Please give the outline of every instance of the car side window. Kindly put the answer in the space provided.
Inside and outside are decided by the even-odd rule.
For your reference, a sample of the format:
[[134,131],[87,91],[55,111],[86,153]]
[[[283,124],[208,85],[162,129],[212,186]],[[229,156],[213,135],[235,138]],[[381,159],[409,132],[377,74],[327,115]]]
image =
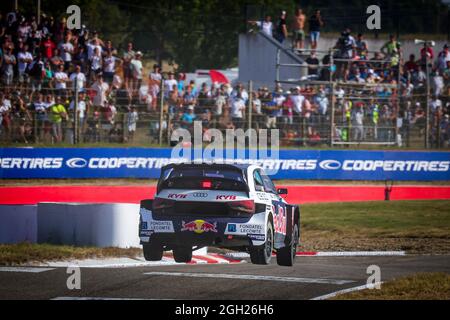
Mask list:
[[264,186],[263,178],[261,176],[259,170],[255,170],[253,175],[255,184],[255,190],[258,191],[260,191],[257,189],[263,190],[265,189]]
[[277,194],[277,191],[275,186],[269,177],[264,173],[261,174],[262,177],[266,193],[267,192],[271,192],[269,193]]

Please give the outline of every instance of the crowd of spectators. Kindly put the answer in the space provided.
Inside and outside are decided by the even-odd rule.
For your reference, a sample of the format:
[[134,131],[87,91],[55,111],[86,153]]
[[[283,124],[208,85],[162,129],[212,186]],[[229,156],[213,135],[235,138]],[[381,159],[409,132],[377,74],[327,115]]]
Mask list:
[[[163,97],[164,122],[150,122],[149,135],[157,138],[160,126],[169,131],[179,128],[192,130],[194,121],[202,121],[203,129],[214,128],[222,129],[245,128],[266,129],[279,128],[285,144],[317,145],[328,142],[332,133],[334,141],[385,141],[401,143],[401,138],[407,137],[410,126],[414,125],[422,132],[425,127],[425,90],[427,78],[426,69],[430,70],[430,80],[433,90],[431,105],[431,141],[440,146],[448,144],[450,104],[449,100],[450,54],[447,45],[437,55],[428,44],[416,55],[403,62],[401,51],[401,45],[393,35],[382,48],[372,52],[362,34],[354,38],[348,29],[343,31],[334,48],[333,53],[319,57],[315,51],[320,37],[320,30],[324,23],[320,11],[315,11],[308,20],[303,10],[297,9],[292,30],[287,27],[286,19],[287,13],[283,11],[277,24],[273,26],[270,15],[262,22],[254,22],[265,32],[283,43],[291,30],[296,49],[304,49],[306,36],[305,25],[309,25],[311,53],[307,59],[308,73],[305,84],[288,86],[284,85],[262,86],[251,93],[241,84],[203,84],[198,88],[194,80],[187,82],[185,74],[172,72],[163,75],[161,67],[156,63],[148,74],[144,74],[143,53],[134,49],[133,43],[127,43],[123,51],[109,40],[102,40],[94,29],[68,30],[64,18],[58,21],[52,17],[43,15],[38,23],[36,17],[26,17],[17,12],[0,15],[0,136],[2,140],[27,143],[36,141],[73,142],[75,119],[75,92],[78,92],[77,122],[83,141],[96,142],[106,139],[111,142],[133,141],[141,120],[157,113],[161,94]],[[313,84],[315,80],[337,82],[332,95],[331,87],[323,84]],[[334,128],[330,126],[332,101],[335,107]]]
[[[250,21],[250,24],[258,26],[262,32],[284,44],[288,38],[288,34],[292,34],[291,43],[293,49],[304,57],[308,65],[307,76],[302,79],[311,82],[332,81],[338,84],[334,97],[336,113],[334,139],[344,141],[377,141],[402,143],[401,139],[407,135],[411,126],[418,127],[420,134],[424,134],[426,122],[425,118],[427,101],[427,80],[429,80],[430,94],[430,110],[431,142],[437,146],[449,145],[450,85],[450,52],[447,44],[436,53],[430,42],[425,42],[417,54],[403,57],[401,44],[393,34],[381,48],[370,48],[362,33],[354,37],[350,29],[344,30],[331,50],[321,55],[320,60],[317,49],[321,29],[325,23],[319,10],[315,10],[309,19],[303,10],[298,8],[292,16],[292,25],[287,24],[288,18],[286,11],[282,11],[276,23],[272,23],[272,17],[267,15],[263,21]],[[321,89],[316,86],[313,90],[314,94],[312,99],[308,98],[317,109],[317,98]],[[330,86],[325,89],[328,105],[331,98]],[[307,30],[309,34],[309,48],[306,47]]]
[[[135,50],[130,42],[122,52],[109,40],[103,40],[95,30],[89,30],[84,26],[79,30],[68,30],[65,18],[58,20],[51,16],[42,15],[39,20],[34,16],[26,16],[14,11],[6,14],[0,13],[0,135],[2,140],[26,143],[34,141],[44,141],[61,142],[64,136],[69,142],[74,138],[66,133],[66,129],[74,127],[75,92],[79,93],[77,106],[79,125],[85,140],[98,141],[100,132],[107,130],[110,140],[117,140],[118,132],[124,128],[116,125],[118,111],[133,114],[131,103],[145,103],[150,111],[156,107],[156,90],[140,91],[143,78],[142,52]],[[126,116],[124,121],[130,123],[131,130],[136,117]],[[122,111],[114,105],[120,98],[124,102]]]

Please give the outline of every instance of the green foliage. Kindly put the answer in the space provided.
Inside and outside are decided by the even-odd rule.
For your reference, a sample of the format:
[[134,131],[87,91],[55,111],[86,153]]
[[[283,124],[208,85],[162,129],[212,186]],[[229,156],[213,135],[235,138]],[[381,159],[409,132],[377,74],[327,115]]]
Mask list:
[[[370,33],[365,28],[367,5],[378,4],[382,9],[382,33],[446,33],[448,28],[448,8],[438,0],[401,0],[397,1],[383,0],[245,0],[171,0],[159,1],[137,0],[42,0],[42,11],[57,17],[65,16],[67,7],[72,4],[78,5],[82,8],[83,23],[103,33],[103,38],[112,40],[115,45],[124,48],[126,41],[133,41],[136,48],[145,52],[147,57],[175,62],[180,65],[180,71],[191,72],[198,68],[225,68],[237,65],[238,47],[238,34],[246,30],[245,17],[256,19],[268,13],[276,20],[281,10],[288,11],[288,20],[291,20],[296,6],[300,5],[309,17],[315,9],[321,9],[325,22],[324,31],[337,33],[347,26],[356,32]],[[35,10],[35,0],[19,0],[20,9],[32,15]],[[2,3],[0,7],[3,11],[11,9],[10,4]]]

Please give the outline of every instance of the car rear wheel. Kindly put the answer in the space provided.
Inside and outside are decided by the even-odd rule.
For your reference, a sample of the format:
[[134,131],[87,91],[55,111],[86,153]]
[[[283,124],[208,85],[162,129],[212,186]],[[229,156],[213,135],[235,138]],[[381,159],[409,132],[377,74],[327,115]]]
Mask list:
[[270,221],[267,225],[266,240],[264,245],[256,247],[250,247],[249,252],[250,250],[250,256],[252,264],[266,265],[270,264],[273,248],[273,226],[271,222]]
[[293,266],[296,255],[297,248],[299,241],[299,233],[297,224],[295,224],[293,230],[291,238],[290,244],[286,246],[283,248],[277,250],[277,264],[281,266]]
[[173,248],[173,255],[175,262],[180,263],[186,263],[191,261],[192,259],[192,247],[182,246],[178,247]]
[[143,249],[144,257],[146,261],[159,261],[162,259],[163,255],[163,247],[161,244],[157,243],[150,243],[148,244],[143,244]]

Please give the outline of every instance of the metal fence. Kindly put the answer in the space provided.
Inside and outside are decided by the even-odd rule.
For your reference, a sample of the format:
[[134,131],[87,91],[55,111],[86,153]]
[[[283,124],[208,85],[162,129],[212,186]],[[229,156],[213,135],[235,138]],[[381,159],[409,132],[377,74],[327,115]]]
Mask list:
[[[0,140],[3,145],[30,144],[123,144],[149,146],[154,145],[171,145],[171,133],[178,128],[193,130],[193,113],[196,121],[201,121],[204,132],[210,128],[222,130],[233,128],[280,129],[280,145],[288,147],[333,147],[340,148],[363,145],[391,146],[417,148],[429,147],[436,148],[448,148],[449,143],[448,128],[443,126],[447,118],[443,109],[431,112],[426,88],[405,94],[405,89],[397,84],[372,84],[343,81],[331,75],[329,82],[309,79],[285,81],[255,87],[254,83],[243,84],[240,89],[214,85],[206,94],[201,93],[201,88],[197,88],[197,95],[181,95],[161,89],[159,94],[150,103],[151,96],[143,97],[142,92],[146,92],[146,83],[138,91],[119,88],[111,90],[106,97],[108,102],[101,106],[93,105],[95,93],[94,88],[84,88],[82,96],[69,82],[65,91],[48,87],[41,90],[46,108],[37,109],[39,92],[33,92],[31,87],[14,85],[8,87],[0,86],[0,92],[4,97],[0,103],[1,113]],[[238,91],[243,94],[246,107],[242,115],[233,114],[233,102]],[[301,110],[289,101],[300,95],[310,102],[300,106]],[[58,116],[52,107],[59,103],[65,108]],[[448,95],[442,95],[444,108],[449,99]],[[319,66],[325,72],[332,64]],[[389,95],[380,95],[385,91],[389,91]],[[283,92],[276,92],[282,86]]]

